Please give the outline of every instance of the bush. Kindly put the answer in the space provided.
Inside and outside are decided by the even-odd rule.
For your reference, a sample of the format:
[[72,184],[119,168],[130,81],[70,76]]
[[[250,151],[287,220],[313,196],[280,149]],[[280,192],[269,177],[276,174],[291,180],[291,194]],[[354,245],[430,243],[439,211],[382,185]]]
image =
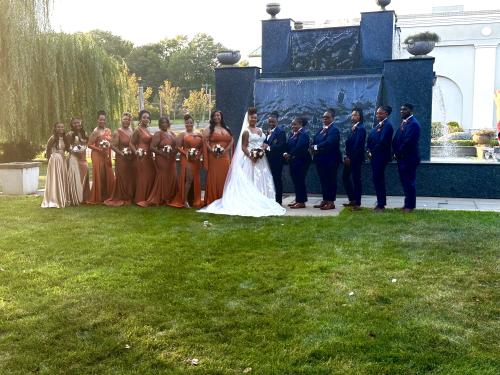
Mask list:
[[439,42],[440,38],[438,34],[431,32],[421,32],[423,33],[419,33],[408,36],[404,41],[404,44],[410,44],[414,42],[423,41]]
[[452,121],[447,123],[448,130],[448,134],[449,133],[463,132],[464,130],[459,124],[458,122]]
[[474,146],[475,142],[472,140],[460,140],[440,141],[434,140],[432,141],[431,142],[431,146],[447,146],[445,145],[454,146]]
[[491,147],[495,147],[499,146],[499,140],[497,138],[493,138],[492,140],[491,138],[490,145]]
[[495,129],[489,128],[491,129],[480,129],[473,132],[474,135],[488,136],[492,138],[496,136],[497,134],[496,129]]
[[468,132],[454,132],[456,133],[451,133],[445,136],[440,137],[438,140],[438,141],[442,141],[461,140],[472,140],[472,134]]
[[431,138],[434,139],[438,138],[442,136],[443,131],[441,122],[432,122],[431,127]]
[[29,141],[22,141],[20,142],[11,142],[0,144],[0,162],[28,161],[31,161],[43,148],[39,145]]

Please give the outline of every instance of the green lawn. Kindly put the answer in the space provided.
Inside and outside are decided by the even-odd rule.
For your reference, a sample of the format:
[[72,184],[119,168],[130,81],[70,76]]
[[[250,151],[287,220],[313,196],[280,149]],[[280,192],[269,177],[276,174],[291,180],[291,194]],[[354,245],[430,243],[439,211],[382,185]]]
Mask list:
[[[499,374],[499,262],[500,214],[490,213],[418,211],[408,216],[393,210],[379,216],[367,211],[342,213],[338,218],[277,218],[257,219],[217,216],[167,208],[134,208],[79,207],[61,210],[40,208],[40,197],[14,198],[0,197],[0,374],[242,374]],[[200,360],[196,367],[190,363],[192,358]],[[204,228],[203,221],[208,219],[212,225]]]

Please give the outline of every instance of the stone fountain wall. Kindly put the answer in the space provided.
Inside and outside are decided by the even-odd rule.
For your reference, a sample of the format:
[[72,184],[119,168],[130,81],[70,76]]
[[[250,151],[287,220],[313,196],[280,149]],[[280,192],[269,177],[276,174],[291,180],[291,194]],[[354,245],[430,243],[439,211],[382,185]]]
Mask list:
[[[280,124],[287,127],[295,116],[306,115],[309,119],[311,133],[321,126],[321,116],[325,108],[332,107],[339,113],[335,120],[343,134],[344,141],[350,127],[349,114],[353,107],[362,107],[365,113],[365,124],[369,130],[375,124],[374,111],[378,105],[391,105],[394,111],[390,118],[395,128],[400,124],[399,107],[406,102],[414,104],[415,114],[422,126],[420,149],[423,162],[417,173],[417,193],[422,196],[442,196],[500,198],[500,165],[430,163],[430,154],[433,72],[434,58],[410,59],[393,59],[396,15],[393,11],[361,13],[360,26],[297,30],[292,30],[290,19],[275,19],[262,21],[262,69],[255,67],[238,68],[234,67],[216,69],[216,98],[217,108],[223,111],[225,119],[236,137],[240,131],[246,108],[256,105],[263,125],[268,114],[275,110],[281,114]],[[402,195],[395,162],[388,167],[387,176],[388,195]],[[321,188],[313,165],[308,172],[308,192],[319,193]],[[363,166],[364,194],[374,194],[369,163]],[[284,172],[285,191],[292,192],[292,186],[287,168]],[[339,192],[342,193],[341,175],[339,170]],[[471,181],[489,181],[475,184]]]

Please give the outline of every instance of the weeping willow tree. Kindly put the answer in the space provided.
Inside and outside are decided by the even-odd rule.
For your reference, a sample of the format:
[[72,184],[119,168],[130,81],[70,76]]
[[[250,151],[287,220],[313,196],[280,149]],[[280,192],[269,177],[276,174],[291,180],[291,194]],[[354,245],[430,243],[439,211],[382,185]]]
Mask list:
[[83,34],[50,33],[48,18],[50,0],[1,0],[0,5],[0,102],[2,106],[0,113],[0,142],[20,143],[25,142],[43,143],[51,132],[53,123],[59,120],[67,124],[72,116],[82,117],[87,124],[88,130],[93,126],[96,112],[101,109],[107,110],[111,122],[117,122],[123,110],[131,110],[135,107],[133,102],[136,78],[129,75],[125,64],[108,55],[104,50],[96,45],[90,36]]

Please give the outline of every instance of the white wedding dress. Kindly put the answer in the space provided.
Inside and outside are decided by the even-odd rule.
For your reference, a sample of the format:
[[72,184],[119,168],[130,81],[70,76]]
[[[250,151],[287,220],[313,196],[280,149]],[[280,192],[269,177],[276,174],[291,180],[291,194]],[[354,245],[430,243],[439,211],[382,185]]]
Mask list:
[[282,206],[275,201],[275,189],[272,177],[266,156],[260,159],[255,163],[242,152],[241,143],[242,134],[247,129],[249,133],[249,139],[248,150],[256,148],[261,148],[265,138],[264,133],[255,134],[248,130],[248,124],[246,115],[237,145],[225,183],[222,198],[215,201],[197,212],[230,215],[258,217],[269,216],[277,216],[284,215],[286,211]]

